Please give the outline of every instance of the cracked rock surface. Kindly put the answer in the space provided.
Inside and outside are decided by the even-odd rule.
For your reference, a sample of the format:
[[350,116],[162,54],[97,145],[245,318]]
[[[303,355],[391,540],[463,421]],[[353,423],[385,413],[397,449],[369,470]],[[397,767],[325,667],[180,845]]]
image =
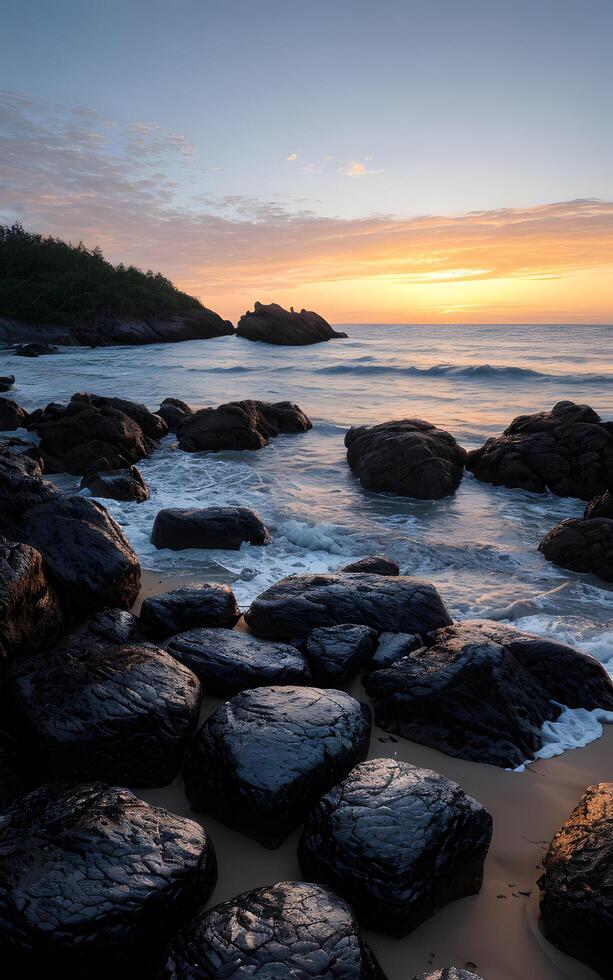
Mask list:
[[194,629],[176,636],[168,644],[167,651],[192,670],[201,681],[205,694],[228,698],[242,690],[273,685],[298,685],[311,683],[311,675],[307,658],[293,645],[262,640],[245,633],[229,629],[212,629]]
[[197,823],[141,801],[127,790],[96,783],[74,785],[52,784],[20,797],[0,821],[0,948],[5,966],[13,962],[18,970],[57,971],[64,977],[152,976],[154,971],[141,973],[177,928],[194,915],[209,896],[217,879],[214,848],[206,832]]
[[554,837],[544,860],[545,871],[539,883],[541,888],[541,922],[546,938],[564,952],[589,965],[604,978],[611,977],[611,937],[613,933],[613,893],[612,880],[613,858],[613,783],[603,783],[588,787],[575,809]]
[[223,977],[230,978],[256,977],[303,980],[385,980],[385,975],[361,935],[353,913],[347,904],[327,889],[311,883],[286,881],[244,893],[213,908],[186,926],[172,941],[166,953],[160,980],[206,980]]
[[410,633],[422,633],[449,624],[451,619],[440,595],[432,584],[407,576],[389,576],[355,573],[334,573],[289,576],[276,583],[255,599],[245,615],[245,620],[254,633],[262,637],[283,639],[304,638],[316,628],[345,624],[369,626],[379,632],[392,629]]
[[98,779],[134,786],[161,786],[171,781],[179,770],[187,743],[197,724],[201,694],[200,685],[194,674],[165,652],[147,645],[120,645],[83,638],[68,638],[54,648],[10,664],[7,679],[16,728],[36,767],[45,778],[68,780]]
[[199,410],[178,423],[176,430],[180,448],[189,452],[235,450],[257,450],[267,445],[271,439],[282,433],[297,433],[312,429],[312,423],[297,405],[290,402],[271,403],[249,400],[224,404],[216,408],[207,408]]
[[613,519],[605,517],[594,517],[586,519],[568,519],[557,524],[541,541],[538,547],[546,559],[563,568],[579,572],[591,572],[606,581],[613,581]]
[[376,631],[366,626],[356,626],[348,624],[343,624],[336,626],[319,628],[312,631],[306,640],[306,651],[314,681],[318,685],[329,687],[347,684],[365,665],[373,653],[377,639]]
[[324,795],[308,814],[299,846],[298,855],[303,876],[308,880],[323,882],[348,901],[362,924],[398,936],[404,936],[449,901],[477,893],[481,887],[484,860],[491,840],[492,818],[481,804],[466,795],[458,784],[431,770],[423,769],[388,758],[369,760],[354,768],[344,780]]
[[348,464],[365,489],[381,493],[390,493],[418,499],[439,499],[454,494],[463,476],[466,453],[451,434],[421,419],[403,419],[370,426],[359,426],[349,429],[345,436]]
[[233,591],[229,585],[213,583],[193,588],[183,588],[147,598],[142,604],[140,615],[141,622],[149,634],[156,640],[163,640],[170,636],[200,628],[232,628],[240,617],[240,611]]
[[367,755],[370,730],[370,709],[344,692],[292,686],[272,686],[241,692],[216,710],[195,735],[187,755],[184,770],[186,792],[194,810],[210,813],[232,828],[239,830],[270,848],[277,847],[302,820],[307,811],[319,798]]
[[584,513],[584,519],[595,518],[599,517],[613,519],[613,493],[607,491],[600,496],[593,499],[586,507]]
[[257,514],[248,508],[242,507],[221,506],[202,508],[170,508],[159,511],[154,522],[151,538],[153,545],[159,549],[168,548],[174,550],[181,550],[193,548],[239,550],[243,541],[255,545],[266,545],[270,543],[269,532]]
[[48,579],[41,554],[31,546],[10,541],[0,535],[0,660],[4,657],[17,656],[37,651],[51,645],[59,638],[63,628],[63,619],[57,596]]
[[468,453],[466,466],[480,481],[510,488],[519,488],[537,493],[549,490],[561,496],[575,497],[589,501],[613,486],[613,422],[602,422],[599,415],[588,406],[566,401],[556,403],[552,410],[515,418],[501,436],[490,438],[481,448]]

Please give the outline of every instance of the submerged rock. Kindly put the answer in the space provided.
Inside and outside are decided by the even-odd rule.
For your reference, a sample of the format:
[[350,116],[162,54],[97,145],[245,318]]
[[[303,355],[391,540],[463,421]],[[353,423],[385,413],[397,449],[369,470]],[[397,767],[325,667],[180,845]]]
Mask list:
[[236,450],[257,450],[267,445],[270,439],[282,433],[297,433],[312,429],[312,423],[297,405],[289,402],[269,403],[248,400],[225,404],[218,407],[201,409],[177,425],[177,432],[180,449],[190,452]]
[[26,428],[28,424],[28,413],[13,400],[5,398],[0,398],[0,431],[13,431],[19,428]]
[[251,341],[257,341],[277,345],[287,345],[291,346],[308,345],[333,339],[347,338],[347,334],[335,331],[325,319],[316,313],[302,309],[299,313],[286,310],[278,304],[274,303],[268,305],[257,302],[254,305],[254,311],[245,313],[238,322],[236,333],[238,337],[243,337]]
[[157,412],[157,413],[165,422],[170,432],[175,432],[180,422],[184,421],[193,415],[194,411],[188,404],[181,400],[173,397],[168,397],[163,400]]
[[24,544],[12,542],[0,535],[0,663],[4,657],[19,656],[37,651],[52,645],[61,635],[63,628],[63,620],[57,596],[48,580],[42,557],[36,549]]
[[466,467],[481,481],[510,488],[520,488],[539,494],[549,490],[561,496],[576,497],[588,501],[613,486],[613,422],[602,422],[599,416],[588,406],[566,401],[557,402],[552,411],[517,417],[501,436],[488,439],[482,448],[468,452]]
[[601,518],[613,519],[613,494],[609,491],[606,492],[600,496],[593,499],[586,507],[584,513],[584,519]]
[[354,914],[347,904],[327,889],[311,883],[286,881],[244,893],[209,910],[188,924],[172,941],[166,952],[160,975],[161,980],[211,980],[216,977],[254,977],[304,980],[386,980],[381,968],[360,933]]
[[43,556],[49,576],[58,593],[63,612],[76,619],[80,619],[107,607],[130,608],[136,599],[140,586],[140,566],[136,555],[118,525],[98,502],[87,498],[59,496],[30,508],[14,531],[21,540],[35,547]]
[[146,598],[141,606],[140,619],[147,632],[156,640],[163,640],[171,636],[204,627],[231,629],[239,619],[241,614],[234,593],[229,585],[214,583],[192,588],[184,588]]
[[111,409],[119,411],[133,420],[140,428],[145,436],[154,440],[158,440],[168,433],[168,426],[162,417],[151,412],[145,405],[121,398],[101,396],[88,393],[77,393],[72,396],[70,404],[79,403],[99,409]]
[[171,508],[158,512],[153,527],[151,541],[157,549],[168,548],[173,550],[198,549],[218,549],[239,550],[243,541],[255,545],[266,545],[270,543],[270,534],[256,512],[244,507],[208,507],[187,509]]
[[277,847],[302,820],[308,810],[324,793],[366,756],[370,730],[370,709],[343,692],[292,686],[275,686],[243,691],[221,706],[212,714],[194,737],[187,756],[184,771],[186,792],[194,810],[210,813],[230,827],[239,830],[270,848]]
[[158,951],[179,927],[194,916],[211,893],[216,879],[216,860],[211,840],[199,824],[137,799],[130,791],[95,783],[70,786],[59,784],[46,786],[20,797],[0,822],[0,943],[5,967],[12,963],[21,976],[34,969],[36,976],[54,972],[64,977],[152,976]]
[[344,686],[363,668],[371,656],[378,640],[376,631],[370,627],[343,624],[338,626],[318,628],[312,631],[307,638],[306,651],[315,684],[327,687]]
[[344,566],[340,571],[345,572],[359,572],[395,576],[400,575],[400,569],[398,563],[384,555],[376,555],[363,558],[357,561]]
[[606,581],[613,581],[613,519],[604,517],[595,517],[587,519],[570,519],[560,522],[541,540],[538,549],[546,559],[563,568],[578,572],[588,572],[596,575]]
[[47,343],[29,343],[25,344],[19,345],[13,351],[14,355],[33,358],[41,356],[54,354],[58,352],[57,346]]
[[554,837],[544,860],[545,871],[539,883],[542,891],[540,908],[542,925],[546,938],[565,953],[587,964],[604,978],[611,977],[611,937],[613,933],[613,891],[611,887],[611,870],[613,866],[613,783],[603,783],[588,787],[575,809]]
[[259,636],[270,638],[289,639],[306,637],[314,629],[342,624],[365,625],[379,632],[394,629],[400,631],[422,633],[449,624],[451,619],[439,594],[431,584],[406,576],[394,577],[370,574],[350,573],[334,573],[290,576],[272,586],[254,600],[245,616],[248,626]]
[[311,683],[311,675],[307,659],[297,648],[292,645],[261,640],[242,632],[229,629],[194,629],[176,636],[168,644],[168,652],[192,670],[199,678],[207,695],[229,697],[242,690],[273,685],[298,685]]
[[92,496],[125,501],[143,502],[149,499],[149,492],[146,484],[140,472],[136,466],[132,466],[128,469],[112,470],[95,472],[81,479],[80,488],[89,490]]
[[346,434],[347,462],[365,489],[376,492],[386,492],[419,499],[440,499],[454,493],[462,479],[466,454],[451,434],[419,419],[404,419],[371,426],[352,427]]
[[348,901],[363,925],[403,937],[449,901],[479,892],[482,881],[484,860],[491,840],[492,819],[483,806],[466,794],[458,784],[433,771],[386,758],[370,760],[359,765],[337,786],[324,795],[308,814],[298,851],[302,873],[306,880],[324,883]]
[[73,635],[53,648],[9,664],[7,680],[16,727],[23,743],[29,749],[33,764],[45,778],[72,781],[96,779],[134,786],[162,786],[172,781],[180,767],[187,742],[197,725],[201,694],[200,685],[193,673],[166,653],[149,645],[124,645],[97,640],[82,634]]

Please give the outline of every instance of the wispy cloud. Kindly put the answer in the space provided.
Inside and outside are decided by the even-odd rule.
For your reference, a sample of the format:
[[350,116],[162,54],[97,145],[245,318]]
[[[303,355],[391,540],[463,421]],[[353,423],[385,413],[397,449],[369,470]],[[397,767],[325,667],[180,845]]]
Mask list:
[[[353,160],[346,163],[339,168],[338,172],[350,177],[360,177],[373,174],[381,173],[381,170],[370,169],[362,162]],[[367,160],[371,160],[372,158],[368,156]]]
[[298,158],[298,154],[294,152],[286,156],[286,160],[292,162],[297,160]]

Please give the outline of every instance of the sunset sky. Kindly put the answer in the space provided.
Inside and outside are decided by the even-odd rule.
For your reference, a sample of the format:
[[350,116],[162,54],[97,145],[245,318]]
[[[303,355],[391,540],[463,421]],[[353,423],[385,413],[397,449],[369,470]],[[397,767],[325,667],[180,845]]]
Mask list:
[[235,320],[257,300],[316,309],[335,322],[613,322],[613,3],[609,0],[377,0],[173,0],[106,0],[98,4],[74,0],[4,0],[0,76],[0,219],[102,248],[109,259],[161,271],[223,315]]

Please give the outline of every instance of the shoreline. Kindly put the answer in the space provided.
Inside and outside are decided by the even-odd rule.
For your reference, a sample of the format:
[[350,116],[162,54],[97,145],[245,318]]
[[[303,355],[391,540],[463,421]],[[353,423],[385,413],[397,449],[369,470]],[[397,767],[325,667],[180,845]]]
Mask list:
[[[458,900],[444,907],[402,940],[364,929],[364,934],[390,980],[407,980],[423,971],[452,965],[474,970],[488,980],[598,980],[594,971],[559,952],[536,931],[533,892],[541,872],[541,861],[552,837],[572,811],[587,785],[604,779],[613,757],[613,726],[605,726],[603,736],[580,749],[569,750],[549,760],[538,760],[520,773],[449,757],[434,749],[383,732],[373,726],[368,758],[391,757],[442,773],[457,782],[488,809],[494,820],[493,838],[485,864],[483,886],[478,895]],[[249,889],[281,881],[301,878],[296,852],[300,830],[294,832],[277,850],[271,851],[206,815],[192,814],[179,777],[168,787],[135,791],[139,797],[202,823],[210,832],[219,858],[220,876],[208,908]],[[202,575],[170,575],[143,569],[141,591],[134,608],[138,610],[145,596],[202,583]],[[204,696],[201,721],[208,717],[223,700]],[[358,678],[347,690],[359,701],[370,703]]]

